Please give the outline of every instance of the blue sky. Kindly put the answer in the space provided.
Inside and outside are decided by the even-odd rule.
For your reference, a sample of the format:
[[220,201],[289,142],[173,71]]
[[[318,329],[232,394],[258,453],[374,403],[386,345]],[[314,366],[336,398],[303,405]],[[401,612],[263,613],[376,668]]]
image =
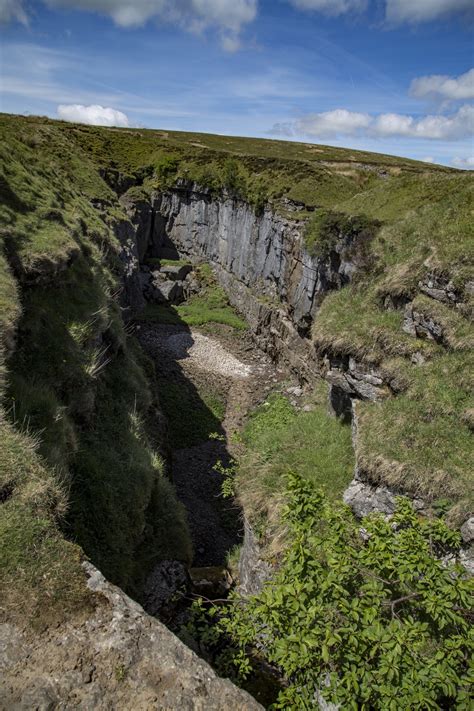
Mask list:
[[136,0],[132,3],[121,0],[0,0],[0,19],[2,34],[0,111],[38,114],[107,125],[128,125],[300,140],[372,150],[474,168],[474,56],[473,43],[474,13],[471,0]]

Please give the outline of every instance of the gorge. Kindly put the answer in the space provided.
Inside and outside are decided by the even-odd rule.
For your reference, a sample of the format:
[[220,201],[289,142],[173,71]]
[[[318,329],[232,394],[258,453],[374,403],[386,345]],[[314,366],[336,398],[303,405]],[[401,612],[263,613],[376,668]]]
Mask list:
[[[301,143],[302,156],[274,155],[275,146],[222,144],[223,138],[125,130],[89,129],[42,120],[2,117],[2,129],[13,152],[2,156],[2,348],[5,355],[1,457],[2,531],[6,544],[2,562],[4,703],[13,708],[118,707],[197,709],[262,707],[248,694],[222,678],[137,603],[175,628],[173,603],[163,614],[160,586],[175,575],[194,596],[211,568],[227,569],[227,554],[241,542],[240,563],[231,566],[244,595],[257,593],[282,561],[284,547],[278,508],[284,489],[280,460],[299,467],[302,436],[309,452],[301,474],[336,500],[344,499],[360,518],[376,510],[392,516],[400,493],[408,496],[422,519],[443,515],[463,539],[455,558],[472,572],[472,385],[472,250],[469,244],[472,179],[455,171],[329,148],[323,157]],[[235,498],[221,497],[222,475],[235,477]],[[260,441],[274,427],[280,442],[259,451]],[[330,458],[337,475],[314,451]],[[292,426],[292,446],[283,438]],[[66,159],[62,148],[74,142]]]

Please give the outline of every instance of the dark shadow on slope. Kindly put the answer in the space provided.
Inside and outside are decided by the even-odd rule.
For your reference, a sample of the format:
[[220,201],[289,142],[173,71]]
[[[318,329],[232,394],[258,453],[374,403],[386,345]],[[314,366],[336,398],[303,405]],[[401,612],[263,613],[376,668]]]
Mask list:
[[[68,513],[60,525],[68,538],[80,544],[87,555],[109,580],[135,596],[139,595],[145,579],[155,564],[164,559],[191,560],[190,542],[182,509],[166,476],[159,458],[154,453],[163,450],[163,435],[145,374],[146,358],[134,339],[126,339],[118,306],[107,295],[107,273],[101,271],[81,254],[72,266],[47,282],[21,284],[23,313],[18,325],[16,350],[9,363],[9,378],[6,402],[13,423],[25,428],[39,439],[38,452],[55,472],[68,497]],[[142,422],[156,412],[156,441],[151,449]]]
[[223,498],[222,493],[223,475],[214,469],[218,461],[226,468],[232,463],[221,422],[225,412],[225,403],[228,381],[213,374],[197,370],[190,375],[180,364],[188,358],[188,352],[193,343],[191,330],[180,317],[176,309],[164,306],[159,308],[157,321],[142,321],[137,324],[137,337],[145,351],[155,364],[157,389],[161,406],[168,423],[168,438],[170,446],[171,476],[179,498],[186,508],[194,549],[193,565],[198,567],[225,565],[230,551],[242,541],[242,512],[235,501]]

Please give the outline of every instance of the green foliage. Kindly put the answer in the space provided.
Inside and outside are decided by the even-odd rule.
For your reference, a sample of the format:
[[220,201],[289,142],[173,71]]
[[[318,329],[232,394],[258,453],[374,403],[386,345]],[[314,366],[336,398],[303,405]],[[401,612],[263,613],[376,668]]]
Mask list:
[[225,188],[238,196],[244,196],[246,191],[246,185],[245,176],[241,170],[238,162],[233,158],[228,158],[223,165],[222,174],[222,181]]
[[221,486],[222,496],[225,498],[233,498],[236,493],[235,479],[238,471],[238,466],[236,460],[231,459],[228,466],[223,465],[222,461],[219,459],[213,467],[214,471],[219,474],[222,475],[223,479]]
[[472,581],[460,566],[442,561],[441,556],[455,554],[460,544],[459,534],[448,529],[441,519],[420,519],[407,500],[399,499],[397,511],[389,521],[380,515],[370,515],[359,524],[346,507],[335,506],[298,476],[291,474],[288,478],[288,502],[284,515],[290,534],[290,543],[278,572],[259,594],[220,612],[219,627],[234,648],[234,664],[241,676],[249,674],[248,649],[258,648],[268,661],[280,669],[287,686],[278,698],[277,708],[307,709],[315,707],[318,695],[347,709],[469,709],[472,674],[470,670],[474,641],[470,620],[470,603],[473,590]]
[[327,257],[334,248],[337,242],[343,239],[349,244],[357,240],[357,247],[360,251],[363,247],[368,254],[368,245],[374,237],[379,227],[379,223],[365,215],[350,215],[330,210],[318,210],[312,214],[305,228],[305,243],[312,256]]
[[161,188],[170,187],[175,181],[179,164],[179,157],[176,155],[163,154],[156,162],[154,166],[154,175],[155,183],[154,187]]

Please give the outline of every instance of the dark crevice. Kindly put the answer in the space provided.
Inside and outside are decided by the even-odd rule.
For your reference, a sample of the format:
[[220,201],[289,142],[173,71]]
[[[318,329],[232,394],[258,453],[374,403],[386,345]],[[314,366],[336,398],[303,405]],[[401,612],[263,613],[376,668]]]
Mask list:
[[13,484],[14,483],[5,483],[0,489],[0,503],[4,503],[10,499],[13,494],[15,488]]

